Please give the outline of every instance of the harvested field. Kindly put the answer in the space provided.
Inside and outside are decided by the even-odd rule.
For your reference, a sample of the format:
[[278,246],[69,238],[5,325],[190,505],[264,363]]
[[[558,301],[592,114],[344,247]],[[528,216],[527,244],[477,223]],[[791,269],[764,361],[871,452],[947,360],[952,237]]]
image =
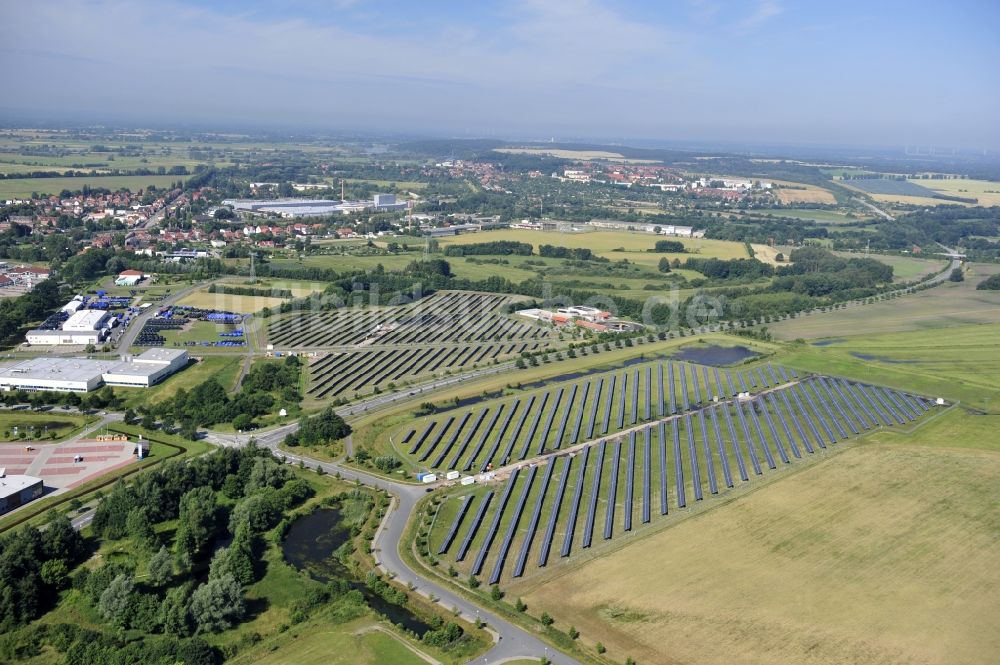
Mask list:
[[616,662],[630,655],[642,663],[939,663],[943,665],[990,663],[1000,651],[1000,620],[995,610],[1000,578],[1000,519],[991,498],[1000,469],[1000,456],[974,451],[944,451],[906,446],[860,446],[612,553],[544,581],[507,585],[507,594],[524,597],[533,615],[547,610],[560,630],[574,624],[586,644],[602,641]]

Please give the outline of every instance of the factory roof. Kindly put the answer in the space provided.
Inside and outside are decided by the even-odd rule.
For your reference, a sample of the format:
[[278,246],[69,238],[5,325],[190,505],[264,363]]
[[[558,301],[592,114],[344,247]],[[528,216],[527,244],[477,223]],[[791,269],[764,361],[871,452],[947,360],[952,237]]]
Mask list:
[[[6,499],[42,481],[42,479],[36,477],[24,475],[4,475],[0,473],[0,499]],[[0,472],[4,470],[0,468]]]
[[93,330],[97,328],[100,324],[108,315],[106,311],[98,310],[82,310],[75,313],[70,316],[63,325],[63,329],[67,331]]
[[156,347],[158,348],[151,348],[134,358],[133,362],[150,362],[159,363],[170,362],[187,354],[187,350]]
[[97,360],[78,358],[46,357],[39,357],[0,367],[0,379],[31,379],[58,380],[70,382],[87,382],[99,376],[123,361],[117,359],[105,360]]

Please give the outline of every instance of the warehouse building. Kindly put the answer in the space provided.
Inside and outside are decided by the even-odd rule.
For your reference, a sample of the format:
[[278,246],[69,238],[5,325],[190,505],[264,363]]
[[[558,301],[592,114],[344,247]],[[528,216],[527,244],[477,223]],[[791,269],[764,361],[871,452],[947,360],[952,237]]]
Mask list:
[[188,359],[187,350],[155,348],[133,358],[104,360],[77,358],[43,357],[27,360],[0,368],[0,390],[89,392],[105,385],[131,387],[150,387],[186,366]]
[[23,475],[6,475],[6,470],[0,467],[0,516],[41,496],[45,490],[42,479],[36,477]]
[[184,368],[188,361],[188,355],[187,350],[159,348],[153,348],[136,357],[128,359],[116,365],[103,373],[103,380],[105,384],[114,386],[137,387],[150,387],[170,375]]
[[[31,330],[26,333],[26,342],[31,345],[84,345],[100,343],[106,335],[106,329],[110,316],[108,312],[100,310],[79,309],[83,304],[81,299],[80,304],[63,324],[61,330],[49,330],[43,329]],[[72,306],[77,302],[75,298],[66,307]],[[62,309],[68,313],[68,308]]]

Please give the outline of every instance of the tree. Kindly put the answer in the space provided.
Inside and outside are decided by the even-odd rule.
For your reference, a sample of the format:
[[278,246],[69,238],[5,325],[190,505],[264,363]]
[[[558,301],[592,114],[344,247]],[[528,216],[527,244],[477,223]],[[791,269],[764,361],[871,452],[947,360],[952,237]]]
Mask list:
[[196,626],[196,632],[219,632],[229,628],[242,619],[245,614],[245,605],[240,584],[229,574],[217,579],[211,579],[197,588],[192,594],[190,608],[192,618]]
[[145,507],[140,507],[131,511],[126,519],[126,530],[129,536],[144,547],[156,544],[156,535],[148,515]]
[[658,270],[663,273],[667,273],[671,272],[670,262],[667,257],[661,257],[658,263]]
[[783,262],[785,261],[785,257],[783,253],[782,252],[778,252],[775,257],[775,261],[778,262]]
[[51,559],[43,563],[39,571],[40,578],[45,584],[57,590],[64,588],[69,578],[69,571],[65,562],[60,559]]
[[208,486],[202,486],[191,490],[183,495],[180,500],[179,523],[177,534],[177,545],[180,553],[186,553],[192,558],[198,555],[208,543],[214,534],[216,526],[216,500],[214,491]]
[[491,589],[491,598],[495,601],[499,601],[503,598],[504,594],[498,585],[494,584]]
[[604,654],[606,651],[606,647],[601,642],[597,642],[595,646],[596,652],[599,654]]
[[481,583],[475,575],[470,575],[468,579],[468,585],[471,589],[475,589],[479,587]]
[[540,617],[540,621],[547,626],[554,624],[554,620],[547,612],[543,612]]
[[526,611],[527,607],[526,603],[519,597],[516,601],[515,608],[518,612],[522,612]]
[[114,578],[111,583],[101,594],[97,609],[104,618],[118,626],[124,626],[127,620],[126,612],[128,608],[134,592],[134,582],[131,575],[123,573]]
[[173,574],[173,562],[169,551],[165,546],[161,546],[160,550],[155,554],[151,558],[148,565],[148,571],[150,583],[154,586],[160,587],[165,585],[171,578]]
[[567,631],[568,636],[573,640],[576,640],[579,636],[579,632],[573,625]]
[[253,417],[247,413],[240,413],[232,420],[232,427],[238,431],[246,431],[254,428]]
[[964,275],[962,270],[960,267],[952,270],[949,276],[949,280],[952,282],[960,282],[964,281]]
[[159,616],[159,621],[163,625],[165,633],[180,637],[190,635],[192,631],[192,621],[190,612],[189,593],[189,586],[181,586],[169,589],[161,604]]

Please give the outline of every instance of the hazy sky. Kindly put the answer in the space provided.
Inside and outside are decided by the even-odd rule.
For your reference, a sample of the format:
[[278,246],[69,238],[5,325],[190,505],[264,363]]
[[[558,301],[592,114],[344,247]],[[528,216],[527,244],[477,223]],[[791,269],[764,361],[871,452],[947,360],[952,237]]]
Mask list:
[[866,145],[925,145],[1000,149],[1000,3],[994,0],[938,2],[770,0],[725,1],[547,0],[409,2],[381,0],[295,0],[280,2],[185,0],[0,0],[1,107],[9,111],[40,110],[50,117],[217,124],[304,125],[335,130],[364,129],[477,136],[646,138]]

